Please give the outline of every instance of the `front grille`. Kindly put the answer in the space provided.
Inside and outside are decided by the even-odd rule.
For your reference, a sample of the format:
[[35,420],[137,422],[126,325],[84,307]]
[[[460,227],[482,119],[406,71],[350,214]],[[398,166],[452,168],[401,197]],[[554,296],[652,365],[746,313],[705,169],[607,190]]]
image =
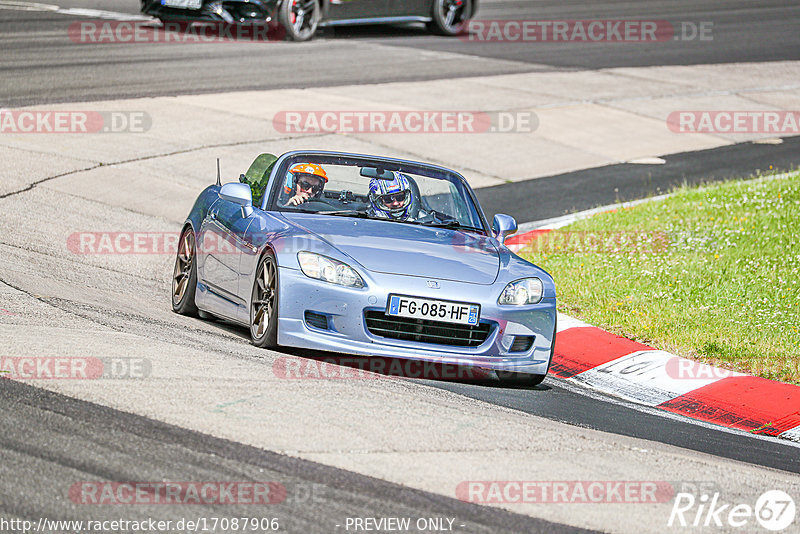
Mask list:
[[365,315],[366,327],[371,334],[382,337],[387,338],[443,345],[474,347],[479,346],[487,340],[491,330],[491,325],[487,323],[480,323],[475,326],[401,317],[387,316],[383,311],[366,310]]
[[325,315],[309,311],[306,311],[304,315],[306,323],[310,326],[321,329],[326,330],[328,329],[328,319]]
[[532,347],[534,342],[535,336],[515,336],[510,348],[508,352],[527,352]]

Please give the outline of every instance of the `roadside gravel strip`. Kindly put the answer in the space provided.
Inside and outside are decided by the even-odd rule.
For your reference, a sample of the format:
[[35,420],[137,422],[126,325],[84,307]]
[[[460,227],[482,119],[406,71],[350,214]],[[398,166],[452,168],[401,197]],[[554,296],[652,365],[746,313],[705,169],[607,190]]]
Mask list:
[[[742,108],[800,109],[796,61],[766,64],[632,69],[551,75],[546,80],[533,74],[439,82],[160,98],[52,106],[47,109],[145,113],[153,120],[147,132],[106,134],[0,134],[0,155],[6,163],[0,190],[0,345],[10,357],[114,358],[147,371],[91,380],[31,380],[31,386],[247,446],[335,467],[450,498],[464,496],[458,488],[471,481],[615,481],[667,483],[674,489],[685,483],[711,481],[730,503],[753,503],[768,488],[798,494],[800,476],[660,444],[559,423],[412,382],[376,376],[369,380],[284,380],[270,371],[281,353],[252,348],[241,329],[175,315],[168,306],[173,254],[83,254],[68,247],[68,237],[77,232],[177,232],[198,192],[214,180],[214,157],[221,157],[224,180],[233,181],[258,153],[309,147],[375,153],[435,161],[462,170],[475,186],[491,185],[650,156],[730,144],[743,138],[718,135],[677,135],[666,129],[665,118],[672,110],[710,106],[712,101]],[[281,110],[359,109],[406,110],[423,105],[428,109],[535,110],[540,125],[535,132],[498,134],[282,134],[274,129],[270,119]],[[472,501],[575,527],[624,532],[664,532],[672,509],[671,501],[552,503],[477,498]],[[71,484],[87,479],[80,467],[60,478]],[[94,480],[120,480],[118,473],[96,469]],[[37,466],[46,482],[50,463]],[[245,98],[248,112],[233,112]],[[531,395],[548,395],[544,388],[529,391]],[[752,80],[767,80],[763,87],[752,87]]]

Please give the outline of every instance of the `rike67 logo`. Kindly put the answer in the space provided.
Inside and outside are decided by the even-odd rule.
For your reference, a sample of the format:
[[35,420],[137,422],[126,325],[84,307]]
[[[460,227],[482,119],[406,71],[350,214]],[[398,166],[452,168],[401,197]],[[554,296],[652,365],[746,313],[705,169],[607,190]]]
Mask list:
[[784,530],[794,523],[796,512],[795,502],[789,494],[780,490],[770,490],[761,495],[753,505],[742,503],[736,504],[722,502],[719,491],[712,495],[704,493],[698,497],[691,493],[677,493],[668,522],[668,527],[732,527],[737,529],[745,527],[742,531],[752,532],[756,523],[765,529],[776,532]]

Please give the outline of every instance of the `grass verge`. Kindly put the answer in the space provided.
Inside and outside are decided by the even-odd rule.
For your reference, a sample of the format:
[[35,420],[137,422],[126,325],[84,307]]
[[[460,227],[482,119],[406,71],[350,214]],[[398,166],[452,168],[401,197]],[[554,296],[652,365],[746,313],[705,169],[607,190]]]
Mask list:
[[776,380],[800,384],[800,172],[783,178],[728,182],[703,188],[680,188],[666,199],[603,213],[539,236],[518,253],[549,271],[555,277],[559,298],[559,310],[620,335],[696,360]]

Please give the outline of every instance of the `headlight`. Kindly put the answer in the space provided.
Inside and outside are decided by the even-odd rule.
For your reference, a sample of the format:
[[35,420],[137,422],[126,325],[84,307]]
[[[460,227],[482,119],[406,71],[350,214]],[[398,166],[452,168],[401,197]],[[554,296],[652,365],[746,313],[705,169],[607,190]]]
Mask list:
[[543,294],[543,286],[542,281],[538,278],[528,278],[509,283],[502,292],[498,300],[498,304],[503,305],[518,305],[535,304],[541,301]]
[[331,258],[313,253],[307,252],[298,252],[298,259],[302,272],[308,277],[348,287],[360,288],[364,287],[364,282],[356,271],[346,264]]

